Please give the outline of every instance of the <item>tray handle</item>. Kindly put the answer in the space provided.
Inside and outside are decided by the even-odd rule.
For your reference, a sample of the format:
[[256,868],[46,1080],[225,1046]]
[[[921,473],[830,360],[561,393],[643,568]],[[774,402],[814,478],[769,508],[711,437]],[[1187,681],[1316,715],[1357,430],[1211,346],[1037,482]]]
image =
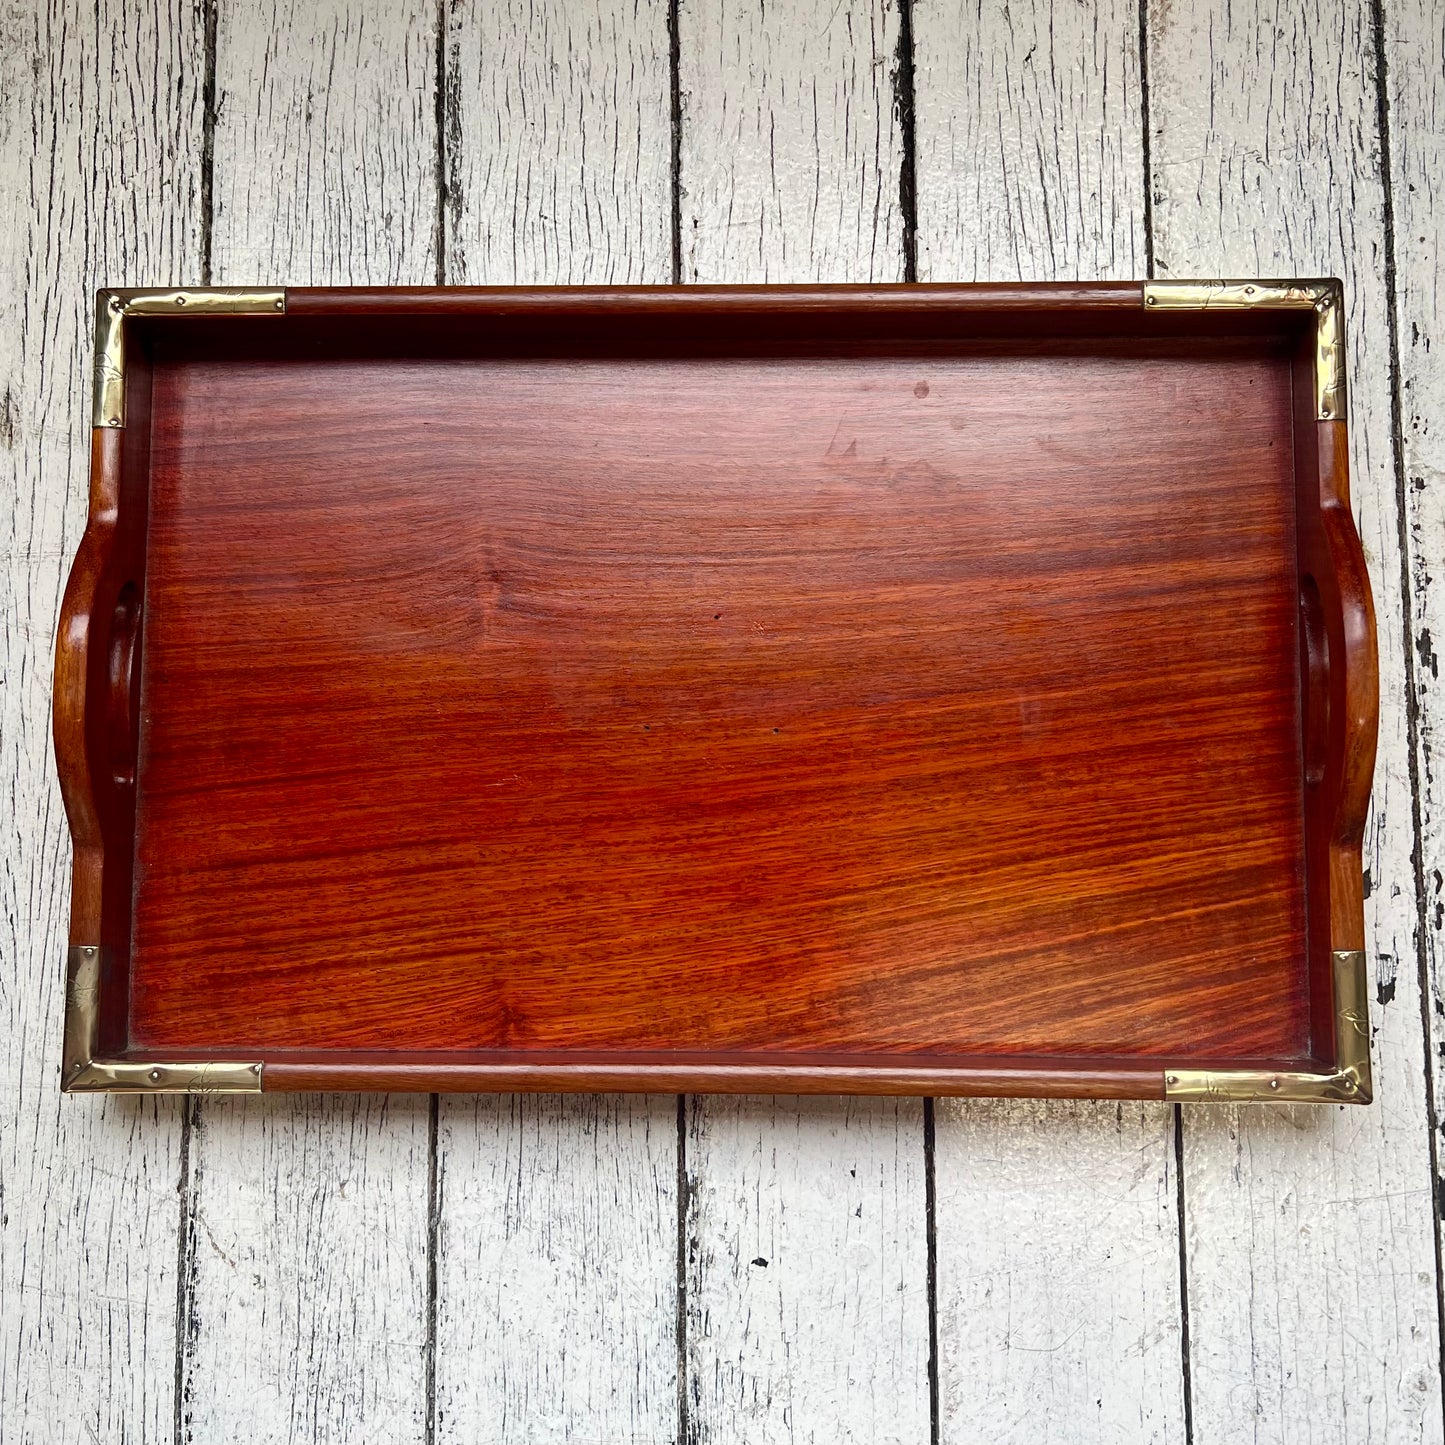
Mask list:
[[66,585],[57,629],[53,700],[53,737],[60,785],[76,854],[70,940],[84,944],[105,943],[102,910],[106,867],[122,868],[132,847],[137,746],[139,659],[143,589],[144,497],[123,495],[124,430],[94,427],[92,434],[89,516]]
[[1372,783],[1378,730],[1378,656],[1374,613],[1365,555],[1350,509],[1346,428],[1343,422],[1318,422],[1321,536],[1333,579],[1338,612],[1333,621],[1339,645],[1328,647],[1326,688],[1329,701],[1330,787],[1335,798],[1330,828],[1331,940],[1333,949],[1364,949],[1363,922],[1362,848]]

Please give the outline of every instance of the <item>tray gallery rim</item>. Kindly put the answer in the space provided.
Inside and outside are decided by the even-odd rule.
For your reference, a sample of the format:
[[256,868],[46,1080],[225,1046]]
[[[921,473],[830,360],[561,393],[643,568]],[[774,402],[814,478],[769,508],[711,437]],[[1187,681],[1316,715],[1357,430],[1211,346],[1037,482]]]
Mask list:
[[[836,287],[279,289],[237,288],[106,290],[98,293],[90,519],[72,570],[58,630],[54,719],[57,757],[76,858],[61,1086],[67,1092],[256,1092],[286,1089],[766,1091],[1369,1102],[1369,1037],[1359,860],[1378,714],[1373,619],[1362,551],[1349,513],[1345,438],[1342,288],[1334,280],[1238,281]],[[860,316],[883,309],[1032,317],[1035,325],[1110,312],[1281,312],[1305,324],[1325,545],[1339,582],[1341,648],[1329,676],[1344,705],[1338,709],[1340,784],[1329,828],[1330,924],[1329,983],[1333,1052],[1310,1067],[1197,1067],[1126,1058],[1055,1063],[1021,1054],[1004,1058],[775,1055],[732,1059],[715,1054],[588,1057],[433,1051],[415,1057],[337,1050],[310,1059],[279,1051],[264,1061],[169,1057],[104,1049],[103,996],[117,985],[100,921],[107,783],[92,763],[109,724],[94,686],[98,657],[89,651],[95,590],[114,541],[126,422],[127,341],[131,325],[186,325],[193,318],[327,313],[396,317],[509,313],[552,317],[576,307],[607,314],[689,311],[757,318],[810,308]]]

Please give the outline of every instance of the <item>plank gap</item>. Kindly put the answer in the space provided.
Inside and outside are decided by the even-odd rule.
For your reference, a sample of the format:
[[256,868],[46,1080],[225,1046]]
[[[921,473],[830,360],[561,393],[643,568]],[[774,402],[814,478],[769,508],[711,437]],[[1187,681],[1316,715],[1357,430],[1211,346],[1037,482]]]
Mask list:
[[[913,0],[899,0],[899,12],[896,62],[892,76],[895,112],[897,117],[900,141],[899,172],[899,205],[903,262],[903,281],[916,284],[918,278],[918,257],[917,248],[918,226],[916,166],[916,116],[915,53],[913,37]],[[935,1409],[933,1439],[937,1440],[937,1417]]]
[[1148,0],[1139,0],[1139,19],[1138,56],[1140,91],[1140,122],[1144,183],[1142,193],[1142,224],[1146,279],[1155,279],[1154,237],[1153,232],[1153,191],[1151,141],[1151,119],[1149,93],[1149,45],[1148,41],[1149,9]]
[[1178,1247],[1181,1336],[1180,1342],[1183,1415],[1185,1445],[1193,1445],[1194,1436],[1193,1423],[1191,1342],[1190,1336],[1184,1167],[1182,1106],[1176,1102],[1172,1108],[1172,1118]]
[[[212,285],[213,224],[214,220],[214,160],[217,111],[217,56],[218,0],[203,0],[203,46],[204,68],[202,90],[200,177],[200,239],[201,285]],[[187,1109],[183,1128],[189,1130],[190,1113]]]

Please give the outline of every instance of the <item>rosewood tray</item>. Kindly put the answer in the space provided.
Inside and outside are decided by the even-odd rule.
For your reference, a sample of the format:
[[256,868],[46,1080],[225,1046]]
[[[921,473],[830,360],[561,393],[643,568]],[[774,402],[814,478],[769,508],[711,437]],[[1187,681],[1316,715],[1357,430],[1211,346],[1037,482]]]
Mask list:
[[57,759],[75,847],[63,1087],[71,1091],[587,1089],[911,1093],[1369,1101],[1360,847],[1376,736],[1376,655],[1366,571],[1347,503],[1341,289],[1332,281],[768,289],[111,291],[100,294],[90,514],[60,617],[54,708]]

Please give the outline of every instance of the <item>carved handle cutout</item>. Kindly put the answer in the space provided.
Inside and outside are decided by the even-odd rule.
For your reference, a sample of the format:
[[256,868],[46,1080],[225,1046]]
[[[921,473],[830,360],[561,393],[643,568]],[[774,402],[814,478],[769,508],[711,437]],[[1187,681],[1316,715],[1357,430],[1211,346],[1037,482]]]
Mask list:
[[1329,646],[1322,603],[1315,579],[1306,573],[1300,581],[1301,655],[1303,686],[1303,719],[1305,780],[1308,786],[1317,786],[1323,779],[1329,739],[1330,702],[1329,691]]
[[136,773],[138,699],[134,695],[139,682],[135,662],[140,629],[141,595],[134,583],[127,582],[118,595],[112,620],[107,657],[106,734],[108,738],[112,776],[117,787],[134,788]]

